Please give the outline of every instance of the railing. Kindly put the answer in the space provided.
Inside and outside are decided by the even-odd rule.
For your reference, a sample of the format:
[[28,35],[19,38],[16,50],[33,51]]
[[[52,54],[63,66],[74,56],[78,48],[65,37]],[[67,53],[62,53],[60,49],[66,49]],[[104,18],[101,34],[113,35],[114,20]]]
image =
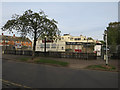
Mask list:
[[120,61],[120,53],[112,53],[111,58],[112,59],[119,59]]
[[[82,59],[82,60],[85,59],[85,60],[88,59],[88,60],[93,59],[97,59],[97,57],[96,53],[82,53],[68,52],[45,52],[47,53],[43,52],[37,51],[35,52],[35,56],[41,56],[45,57],[43,56],[49,57],[62,58],[69,58]],[[31,56],[32,55],[32,51],[28,50],[30,51],[26,50],[6,50],[5,49],[4,54],[8,54],[21,55]]]
[[18,55],[22,55],[31,56],[32,55],[32,51],[28,50],[4,50],[4,54],[11,54]]

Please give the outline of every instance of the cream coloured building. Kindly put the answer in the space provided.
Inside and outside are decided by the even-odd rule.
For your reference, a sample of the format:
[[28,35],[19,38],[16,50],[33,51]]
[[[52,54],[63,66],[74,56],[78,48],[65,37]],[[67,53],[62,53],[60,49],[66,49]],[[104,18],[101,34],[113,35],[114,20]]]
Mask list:
[[[85,48],[87,44],[89,47],[90,44],[95,43],[96,43],[96,40],[88,40],[86,36],[81,36],[83,35],[77,36],[72,36],[69,34],[65,34],[62,36],[58,37],[56,41],[51,42],[47,42],[46,45],[46,51],[54,51],[63,52],[67,51],[72,52],[86,52],[86,48]],[[36,51],[40,51],[44,52],[44,43],[41,39],[37,39],[39,40],[36,42]],[[87,49],[88,52],[91,51],[91,49],[90,51],[88,46]]]
[[[65,42],[63,41],[55,41],[57,42],[52,42],[46,43],[46,51],[54,51],[65,52]],[[42,40],[38,40],[36,43],[36,51],[43,51],[44,53],[44,42],[43,44]]]

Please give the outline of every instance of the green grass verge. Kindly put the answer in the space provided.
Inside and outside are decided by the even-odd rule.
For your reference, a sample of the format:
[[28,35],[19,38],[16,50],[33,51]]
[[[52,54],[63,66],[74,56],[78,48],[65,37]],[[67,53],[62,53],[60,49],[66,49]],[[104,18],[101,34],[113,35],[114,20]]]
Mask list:
[[49,59],[42,58],[40,59],[35,60],[36,63],[41,63],[48,64],[57,65],[64,66],[68,66],[69,63],[67,62],[58,61]]
[[27,61],[31,58],[27,57],[22,57],[18,58],[20,61]]
[[105,70],[110,71],[115,70],[117,69],[113,66],[109,65],[105,66],[107,65],[89,65],[91,66],[87,66],[86,69],[90,69],[101,70]]

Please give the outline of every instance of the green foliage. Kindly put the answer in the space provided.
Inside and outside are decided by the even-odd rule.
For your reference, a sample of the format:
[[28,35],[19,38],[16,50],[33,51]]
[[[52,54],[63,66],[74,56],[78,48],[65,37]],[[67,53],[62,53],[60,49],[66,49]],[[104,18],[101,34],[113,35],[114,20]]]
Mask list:
[[27,61],[31,58],[27,57],[22,57],[18,58],[20,61]]
[[93,38],[91,37],[86,38],[89,40],[93,40]]
[[91,65],[86,67],[87,69],[91,69],[102,70],[108,70],[109,71],[117,69],[113,66],[109,65],[105,66],[107,65]]
[[45,14],[42,10],[38,13],[34,12],[36,13],[32,12],[34,11],[28,10],[24,12],[23,15],[13,15],[12,20],[8,20],[7,22],[2,28],[3,31],[7,30],[11,32],[11,31],[16,30],[18,33],[19,31],[22,36],[25,36],[29,34],[30,36],[34,36],[36,32],[36,38],[41,37],[39,36],[44,37],[46,35],[48,37],[54,38],[52,37],[60,34],[59,28],[58,30],[56,23],[57,25],[57,23],[58,22],[53,19],[51,20],[47,18],[47,14],[46,16]]
[[39,63],[50,64],[63,66],[68,66],[68,62],[65,62],[53,60],[49,59],[42,58],[40,59],[35,60],[36,63]]
[[45,38],[46,35],[48,39],[49,38],[54,39],[58,36],[59,36],[60,32],[57,26],[57,21],[53,20],[55,19],[49,20],[51,19],[47,18],[47,14],[46,16],[45,14],[41,9],[40,12],[37,13],[32,11],[33,10],[28,10],[24,12],[23,15],[13,15],[12,19],[7,21],[7,22],[2,28],[3,31],[9,30],[7,31],[12,32],[14,30],[16,30],[18,33],[19,31],[22,37],[26,37],[27,35],[32,38],[34,38],[33,49],[33,55],[34,57],[35,53],[36,42],[39,37],[44,38]]
[[115,23],[110,23],[108,27],[107,28],[108,41],[108,45],[114,45],[115,46],[120,44],[120,22],[113,22]]
[[100,42],[104,45],[105,45],[105,41],[100,40]]

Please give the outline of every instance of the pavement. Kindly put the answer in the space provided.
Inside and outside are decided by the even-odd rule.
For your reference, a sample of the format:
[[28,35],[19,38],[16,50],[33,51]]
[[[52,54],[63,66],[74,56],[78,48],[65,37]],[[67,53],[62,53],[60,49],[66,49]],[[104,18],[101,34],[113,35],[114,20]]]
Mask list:
[[[95,60],[85,60],[77,59],[63,58],[58,58],[44,57],[47,58],[55,60],[69,62],[69,67],[68,65],[69,68],[78,69],[83,69],[88,66],[91,65],[104,64],[105,64],[105,60],[101,59]],[[28,56],[18,55],[6,54],[2,54],[2,58],[6,59],[7,60],[16,60],[17,58],[24,57],[31,57],[33,56]],[[118,63],[119,61],[120,63],[120,60],[109,60],[109,64],[114,66],[118,69],[116,69],[117,72],[120,67]],[[40,58],[42,57],[37,57]]]

